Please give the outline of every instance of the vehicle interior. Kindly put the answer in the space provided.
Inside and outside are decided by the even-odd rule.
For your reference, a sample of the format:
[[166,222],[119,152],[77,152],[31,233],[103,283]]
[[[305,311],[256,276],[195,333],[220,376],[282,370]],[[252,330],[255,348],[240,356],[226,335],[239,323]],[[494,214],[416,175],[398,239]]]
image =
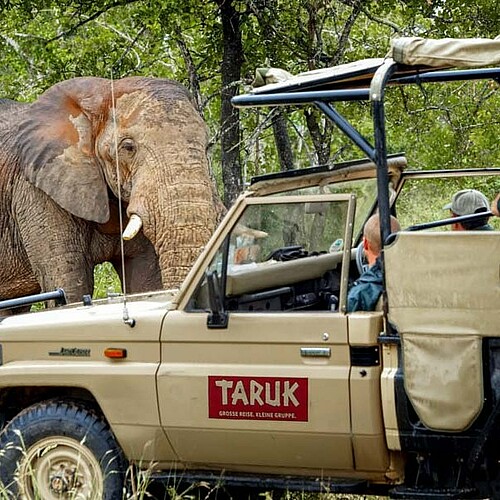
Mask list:
[[[490,200],[500,191],[500,168],[459,168],[433,169],[432,165],[412,167],[403,154],[395,155],[388,154],[386,143],[384,94],[387,87],[420,86],[426,83],[492,78],[498,80],[499,69],[446,70],[456,62],[434,59],[435,53],[427,51],[421,65],[412,68],[404,61],[388,59],[371,59],[311,73],[304,73],[283,81],[268,84],[233,99],[233,104],[238,107],[293,105],[315,105],[354,144],[368,156],[364,163],[372,161],[375,167],[370,175],[339,177],[330,183],[320,176],[329,175],[319,167],[317,174],[298,188],[292,187],[303,173],[276,173],[253,180],[250,187],[257,196],[289,196],[313,192],[317,194],[340,193],[351,195],[354,214],[352,221],[342,215],[341,203],[336,209],[322,211],[320,200],[316,205],[305,203],[302,208],[290,206],[288,216],[272,208],[269,215],[253,213],[249,206],[238,224],[265,233],[269,237],[246,238],[233,233],[208,268],[212,285],[205,285],[206,293],[198,293],[189,306],[194,310],[211,309],[209,288],[214,290],[222,307],[229,311],[254,311],[281,310],[285,311],[328,310],[345,312],[348,285],[357,279],[365,266],[361,246],[363,224],[377,209],[381,216],[381,234],[387,247],[396,241],[390,230],[389,214],[397,216],[404,231],[419,232],[447,232],[458,221],[444,208],[456,190],[467,188],[481,189]],[[372,142],[337,110],[337,102],[362,101],[371,100]],[[325,167],[331,172],[345,168],[345,164]],[[395,156],[401,163],[395,175],[393,164]],[[494,229],[500,229],[497,221],[490,221]],[[460,46],[459,55],[468,48]],[[352,171],[362,167],[353,164]]]
[[[346,256],[351,261],[352,222],[354,215],[354,197],[343,195],[296,196],[261,198],[258,204],[249,204],[233,230],[228,240],[223,243],[209,267],[208,274],[216,278],[216,286],[224,290],[224,308],[228,311],[286,311],[338,309],[343,263]],[[204,280],[197,297],[196,309],[210,306],[208,280]]]
[[[375,178],[367,177],[289,191],[277,196],[263,197],[247,206],[227,241],[220,248],[208,269],[217,293],[222,294],[221,300],[226,311],[254,312],[273,311],[342,310],[340,303],[342,281],[348,287],[366,268],[362,245],[362,229],[365,221],[377,208]],[[431,171],[414,171],[409,169],[394,177],[391,212],[398,217],[404,231],[419,232],[449,232],[458,219],[451,218],[449,210],[443,208],[451,199],[454,192],[468,186],[478,186],[491,196],[500,188],[500,169],[490,169]],[[210,309],[210,287],[206,278],[191,303],[191,310]],[[499,221],[482,217],[498,230]],[[482,216],[464,217],[468,221]]]

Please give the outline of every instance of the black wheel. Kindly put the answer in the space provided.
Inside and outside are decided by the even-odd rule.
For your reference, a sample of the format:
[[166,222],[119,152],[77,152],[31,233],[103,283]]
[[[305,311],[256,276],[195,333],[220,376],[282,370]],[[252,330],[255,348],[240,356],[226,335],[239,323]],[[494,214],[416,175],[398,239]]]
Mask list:
[[79,404],[52,400],[34,405],[24,410],[12,419],[0,435],[0,479],[4,488],[15,498],[30,500],[92,499],[117,500],[123,497],[125,462],[122,452],[106,422],[91,410]]

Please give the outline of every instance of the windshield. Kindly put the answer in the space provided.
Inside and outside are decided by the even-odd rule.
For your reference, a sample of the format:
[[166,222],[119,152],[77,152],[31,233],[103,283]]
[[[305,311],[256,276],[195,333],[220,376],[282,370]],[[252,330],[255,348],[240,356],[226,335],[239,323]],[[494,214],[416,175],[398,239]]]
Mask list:
[[319,202],[255,205],[250,205],[243,214],[230,239],[230,260],[236,264],[252,262],[261,262],[271,259],[275,252],[292,247],[292,251],[297,247],[310,254],[328,252],[333,247],[337,250],[342,250],[348,206],[347,200],[340,202]]
[[333,183],[320,186],[309,187],[283,193],[280,195],[285,195],[296,194],[301,195],[324,194],[354,194],[356,197],[356,206],[354,224],[353,239],[356,243],[360,236],[365,222],[370,215],[377,201],[377,191],[376,178],[369,178],[365,179],[359,179],[342,182]]
[[[298,196],[268,200],[261,198],[256,202],[248,199],[248,204],[229,235],[222,243],[208,267],[202,280],[189,305],[189,310],[206,310],[209,306],[209,287],[206,277],[215,276],[221,290],[225,290],[226,307],[230,310],[256,311],[261,309],[300,310],[311,308],[328,308],[327,302],[332,294],[339,297],[340,287],[341,264],[346,254],[350,260],[351,234],[354,199],[348,195],[342,195],[333,200],[328,196],[300,200]],[[266,294],[266,300],[261,303],[261,293]]]

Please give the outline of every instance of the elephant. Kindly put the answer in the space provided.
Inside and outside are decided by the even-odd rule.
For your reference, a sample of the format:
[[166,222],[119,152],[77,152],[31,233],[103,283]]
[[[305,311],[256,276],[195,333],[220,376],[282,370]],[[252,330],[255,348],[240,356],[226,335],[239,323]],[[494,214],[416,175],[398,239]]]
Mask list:
[[[132,292],[178,287],[218,223],[221,203],[209,170],[206,152],[208,135],[206,126],[187,90],[179,83],[167,79],[144,77],[128,77],[113,81],[96,77],[78,77],[55,84],[30,104],[0,99],[0,300],[63,288],[69,302],[80,301],[83,295],[93,293],[93,266],[104,261],[112,262],[122,278],[120,262],[124,262],[126,290]],[[122,210],[123,244],[120,232],[120,199]]]

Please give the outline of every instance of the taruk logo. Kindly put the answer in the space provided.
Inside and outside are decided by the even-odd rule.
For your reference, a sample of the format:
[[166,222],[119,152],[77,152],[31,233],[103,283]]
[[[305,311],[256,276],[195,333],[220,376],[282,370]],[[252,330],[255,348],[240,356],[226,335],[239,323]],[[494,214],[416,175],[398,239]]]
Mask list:
[[269,420],[308,421],[308,382],[307,378],[259,377],[208,376],[209,418],[224,419]]

